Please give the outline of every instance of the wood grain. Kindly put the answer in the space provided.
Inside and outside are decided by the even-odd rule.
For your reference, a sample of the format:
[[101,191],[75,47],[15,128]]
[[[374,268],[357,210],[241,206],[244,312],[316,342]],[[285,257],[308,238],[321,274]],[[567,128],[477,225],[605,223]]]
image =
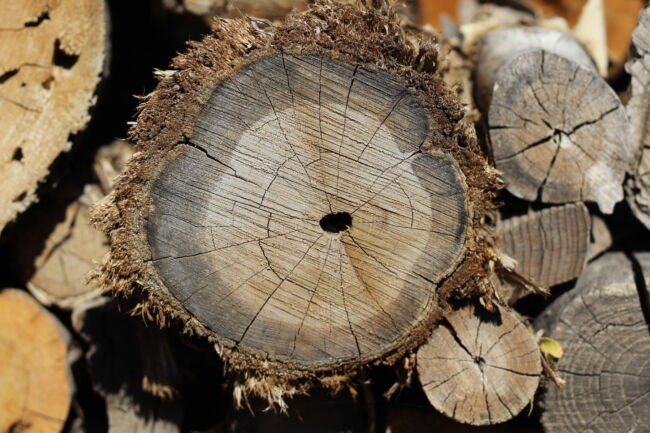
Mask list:
[[4,174],[3,187],[0,193],[0,230],[36,200],[35,192],[37,185],[48,173],[50,165],[61,152],[69,149],[72,136],[82,130],[89,120],[89,109],[95,102],[94,93],[104,67],[107,42],[107,19],[104,1],[88,0],[23,0],[2,2],[0,6],[0,134],[0,171]]
[[533,334],[515,314],[499,307],[496,315],[469,305],[446,315],[446,320],[434,330],[429,341],[418,350],[417,370],[424,390],[430,402],[436,409],[457,421],[474,425],[484,425],[500,423],[517,415],[532,399],[539,383],[541,371],[539,349]]
[[599,432],[647,431],[650,424],[650,338],[648,318],[644,314],[640,299],[648,299],[647,285],[650,280],[650,256],[646,253],[638,254],[630,258],[621,253],[610,253],[591,263],[573,290],[560,297],[536,320],[535,325],[562,344],[564,355],[558,362],[558,368],[566,384],[561,388],[549,385],[544,401],[545,409],[542,418],[546,431],[577,432]]
[[537,200],[547,203],[563,203],[579,201],[595,201],[603,213],[612,213],[615,204],[624,198],[622,185],[634,154],[628,138],[628,120],[623,107],[615,92],[596,73],[562,57],[540,50],[520,54],[505,65],[498,72],[488,118],[490,140],[497,168],[503,171],[508,190],[516,196],[530,201]]
[[71,379],[67,360],[68,345],[70,337],[61,324],[26,293],[15,289],[5,289],[0,292],[0,431],[5,432],[44,433],[57,433],[61,431],[66,420],[72,397]]
[[501,251],[517,261],[516,271],[530,281],[541,287],[547,288],[574,279],[583,272],[589,250],[591,219],[585,204],[579,203],[554,207],[505,220],[497,227]]
[[650,9],[646,8],[639,16],[639,23],[634,31],[632,40],[635,54],[626,65],[626,69],[631,76],[631,82],[629,88],[630,97],[626,108],[630,119],[631,133],[631,142],[633,147],[639,155],[634,168],[634,177],[629,184],[628,202],[637,217],[646,227],[650,228],[650,132],[649,128],[650,108],[648,101],[650,97]]
[[[200,115],[190,142],[178,146],[177,156],[167,166],[152,189],[154,212],[146,224],[153,261],[166,286],[188,311],[220,337],[272,357],[312,366],[381,352],[384,347],[402,338],[431,311],[437,282],[452,270],[464,253],[468,217],[463,176],[450,158],[440,153],[424,153],[420,148],[429,134],[428,119],[418,99],[397,80],[386,73],[321,56],[277,54],[250,64],[219,85]],[[347,213],[351,221],[336,233],[324,231],[320,223],[325,215]]]

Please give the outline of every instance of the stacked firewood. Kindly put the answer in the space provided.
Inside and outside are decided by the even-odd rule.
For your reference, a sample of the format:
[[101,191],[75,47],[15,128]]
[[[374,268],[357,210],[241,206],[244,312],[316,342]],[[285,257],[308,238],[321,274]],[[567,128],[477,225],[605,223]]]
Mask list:
[[650,119],[650,8],[629,0],[613,14],[609,1],[435,1],[153,0],[130,6],[108,0],[30,0],[0,5],[0,166],[5,174],[0,196],[0,322],[0,432],[334,432],[479,431],[479,425],[492,431],[607,432],[650,431]]

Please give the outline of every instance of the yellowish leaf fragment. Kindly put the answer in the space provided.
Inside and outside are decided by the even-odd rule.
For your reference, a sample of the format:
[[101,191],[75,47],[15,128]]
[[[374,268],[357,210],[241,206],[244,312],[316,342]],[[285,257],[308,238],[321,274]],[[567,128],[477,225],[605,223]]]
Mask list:
[[540,350],[545,354],[557,359],[560,359],[563,355],[563,351],[562,347],[559,342],[550,338],[542,337],[539,342]]

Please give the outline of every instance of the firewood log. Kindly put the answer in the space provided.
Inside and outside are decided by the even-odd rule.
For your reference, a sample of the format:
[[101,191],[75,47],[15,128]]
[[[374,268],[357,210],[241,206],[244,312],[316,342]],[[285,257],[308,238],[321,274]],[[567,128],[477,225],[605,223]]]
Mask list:
[[278,26],[260,29],[256,20],[244,19],[215,21],[214,33],[177,60],[145,104],[131,135],[138,150],[111,196],[94,213],[111,240],[111,254],[103,269],[103,285],[118,294],[136,296],[147,310],[162,323],[179,318],[186,330],[204,336],[217,345],[231,370],[252,372],[268,379],[245,382],[265,396],[283,396],[261,388],[303,378],[345,377],[369,362],[393,363],[426,339],[447,298],[481,296],[488,286],[487,263],[492,257],[480,227],[499,183],[477,146],[475,135],[452,91],[447,88],[428,59],[436,58],[435,46],[412,45],[403,34],[390,9],[359,8],[324,2]]
[[117,311],[115,304],[103,297],[79,306],[73,311],[72,320],[73,327],[82,337],[90,348],[86,355],[93,387],[105,400],[107,413],[109,433],[131,432],[136,433],[154,432],[173,433],[179,432],[183,414],[183,409],[175,394],[178,390],[178,374],[174,360],[169,350],[165,335],[155,327],[147,328],[141,318],[129,317]]
[[514,313],[500,307],[493,313],[471,306],[467,306],[446,316],[441,325],[435,329],[429,341],[417,351],[417,370],[424,390],[432,405],[442,413],[460,422],[475,425],[485,425],[503,422],[515,416],[532,400],[539,383],[541,372],[540,352],[534,334]]
[[634,213],[643,224],[650,229],[650,134],[648,128],[650,110],[648,102],[650,95],[650,7],[639,14],[639,23],[633,34],[633,48],[635,54],[626,65],[627,70],[631,77],[631,81],[629,89],[630,96],[627,106],[627,112],[630,118],[632,146],[638,154],[634,170],[634,177],[629,181],[628,196],[628,201]]
[[[498,228],[500,250],[516,261],[515,271],[527,280],[540,287],[546,288],[572,280],[582,273],[589,251],[591,222],[589,213],[585,205],[580,203],[553,207],[502,221]],[[510,281],[502,281],[500,297],[511,304],[523,295],[523,288]]]
[[564,354],[557,365],[565,383],[562,389],[550,384],[545,396],[542,420],[547,432],[604,432],[647,431],[650,421],[650,341],[648,307],[650,306],[647,285],[650,280],[650,255],[643,253],[627,256],[622,253],[610,253],[590,264],[574,289],[559,298],[536,320],[535,325],[562,345]]
[[33,433],[57,433],[61,431],[69,412],[73,390],[72,381],[67,358],[70,339],[69,334],[56,318],[39,305],[33,298],[23,291],[12,289],[3,289],[0,293],[0,431],[12,433],[16,432]]
[[496,167],[503,171],[507,189],[516,196],[530,201],[539,200],[546,203],[563,203],[579,201],[596,202],[603,213],[611,214],[615,204],[623,199],[623,184],[626,174],[630,172],[634,154],[628,135],[628,120],[619,98],[609,85],[594,72],[570,60],[543,50],[523,52],[500,68],[494,86],[495,90],[490,105],[488,116],[489,135]]
[[4,174],[3,187],[0,193],[0,230],[37,199],[35,192],[39,181],[45,178],[53,161],[60,153],[69,149],[74,136],[82,131],[89,120],[89,110],[95,101],[95,90],[105,66],[107,39],[107,11],[103,0],[68,0],[64,1],[23,0],[16,2],[5,2],[0,11],[0,128],[0,171]]

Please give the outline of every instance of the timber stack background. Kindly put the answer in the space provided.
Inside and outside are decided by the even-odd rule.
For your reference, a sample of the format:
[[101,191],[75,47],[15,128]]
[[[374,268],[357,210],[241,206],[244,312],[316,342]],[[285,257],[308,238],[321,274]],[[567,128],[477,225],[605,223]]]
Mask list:
[[0,0],[0,365],[0,433],[37,432],[233,432],[650,432],[650,10],[643,0],[520,0],[496,1],[275,0]]

